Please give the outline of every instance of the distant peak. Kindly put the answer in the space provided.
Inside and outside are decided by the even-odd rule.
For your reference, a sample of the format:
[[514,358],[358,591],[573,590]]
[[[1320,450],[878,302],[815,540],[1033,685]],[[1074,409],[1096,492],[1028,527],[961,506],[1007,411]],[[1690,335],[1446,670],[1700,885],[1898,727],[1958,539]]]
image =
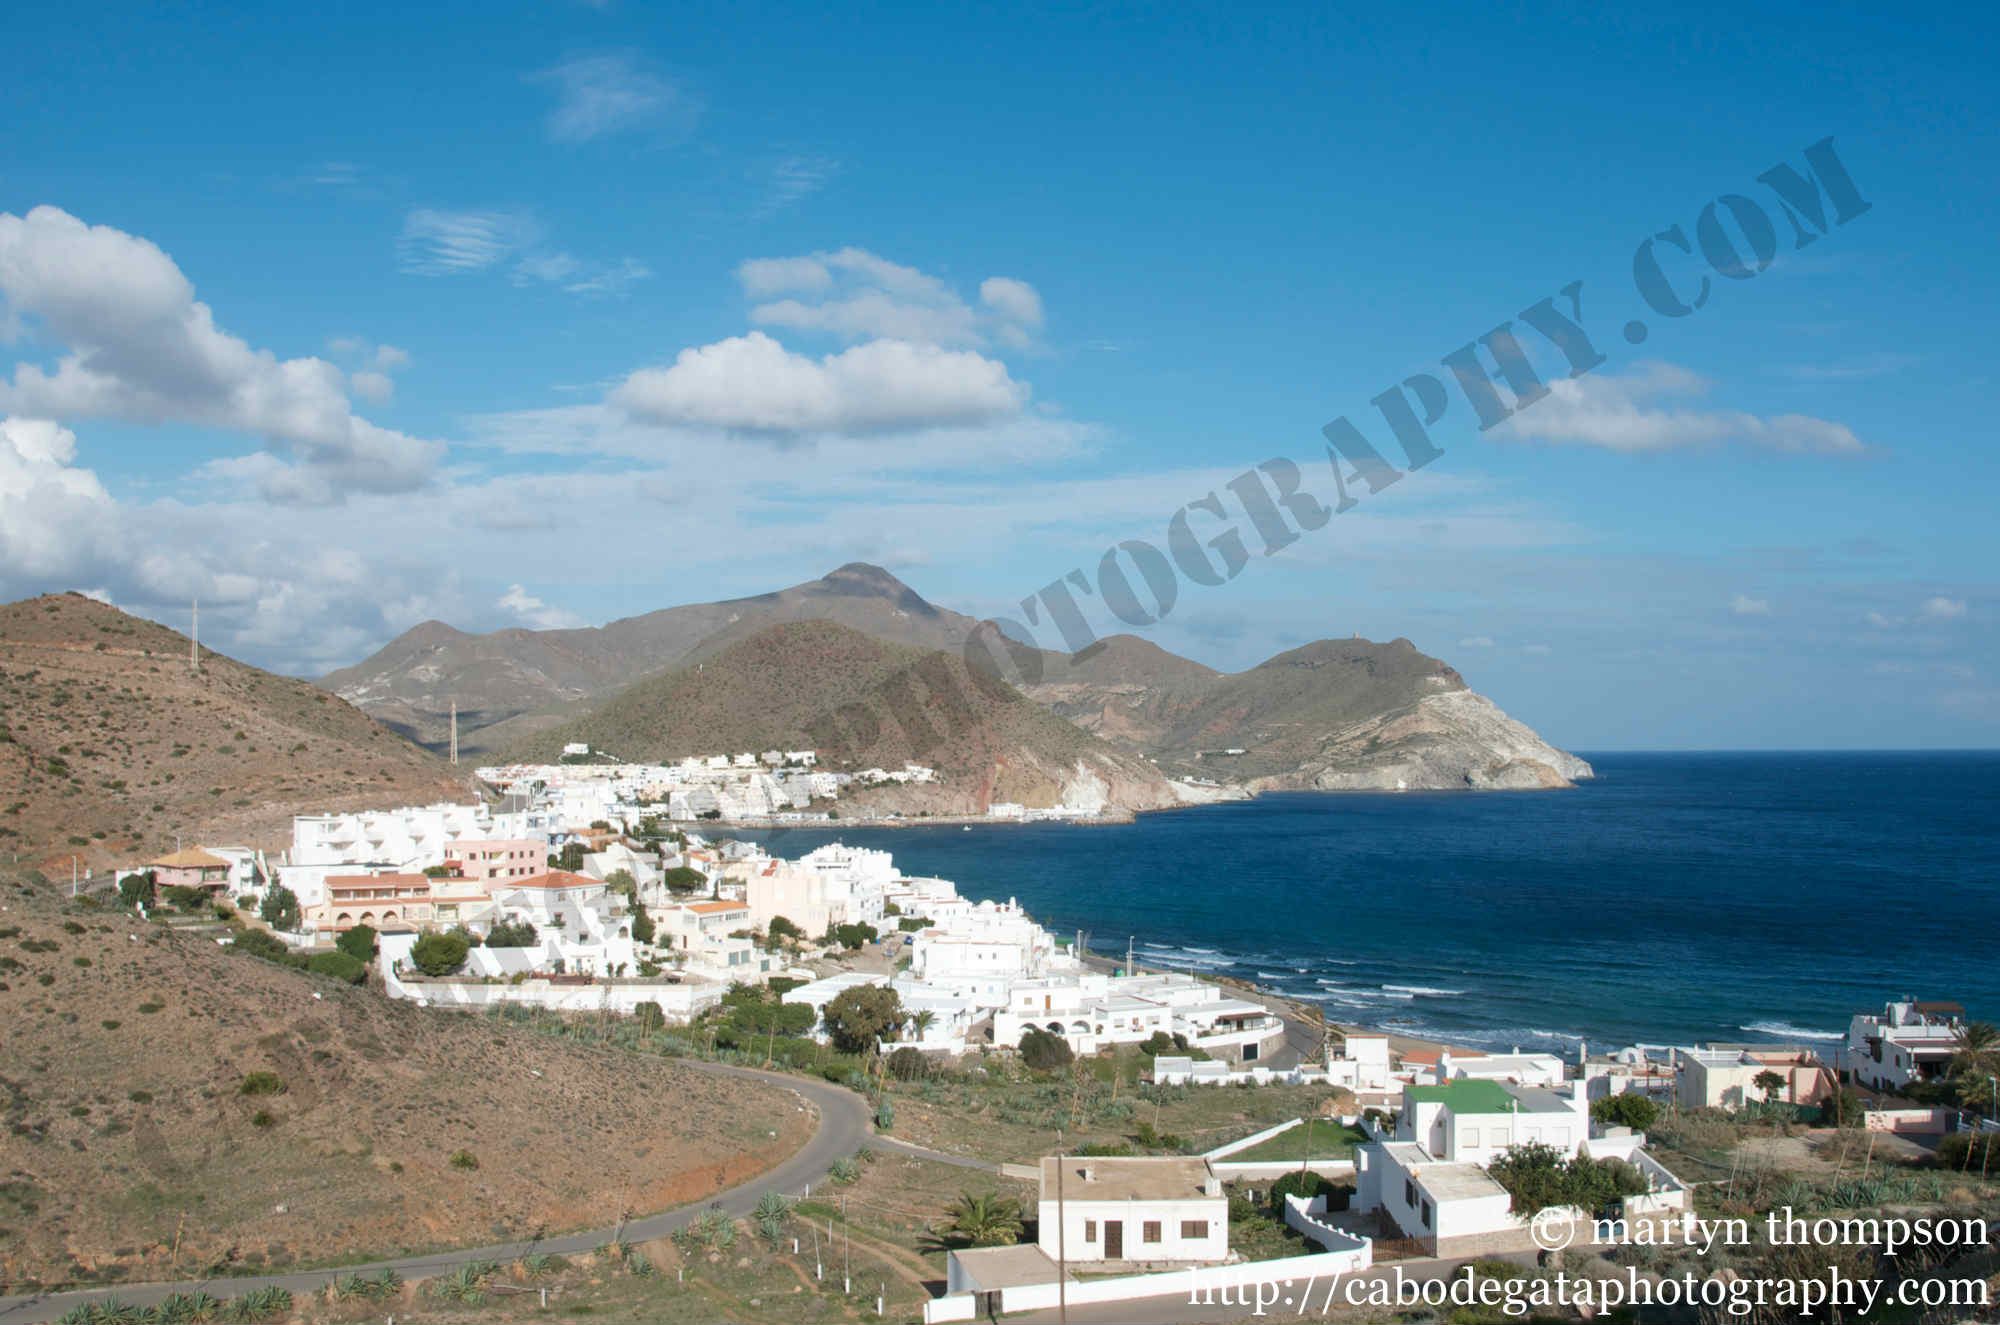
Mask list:
[[875,564],[857,561],[844,564],[822,578],[828,582],[841,581],[878,587],[888,592],[898,592],[907,588],[898,578],[884,568]]
[[935,610],[929,603],[890,572],[879,566],[864,562],[850,562],[827,574],[817,583],[824,591],[845,596],[882,598],[890,600],[906,610],[929,612]]

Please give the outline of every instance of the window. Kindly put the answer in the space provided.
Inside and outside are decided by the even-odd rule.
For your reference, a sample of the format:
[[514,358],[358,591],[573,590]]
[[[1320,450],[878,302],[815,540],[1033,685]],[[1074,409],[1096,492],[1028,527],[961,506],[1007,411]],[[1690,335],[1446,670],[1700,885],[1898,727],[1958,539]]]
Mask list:
[[1460,1140],[1462,1145],[1469,1147],[1477,1147],[1480,1143],[1479,1129],[1475,1127],[1466,1127],[1461,1130]]
[[1150,1244],[1156,1244],[1162,1242],[1162,1223],[1158,1221],[1144,1221],[1142,1228],[1142,1242]]
[[1183,1221],[1181,1225],[1181,1239],[1186,1240],[1205,1240],[1208,1236],[1208,1221]]
[[1421,1221],[1426,1228],[1431,1227],[1433,1222],[1433,1209],[1430,1201],[1426,1200],[1422,1203],[1421,1212]]
[[1416,1191],[1413,1180],[1406,1178],[1405,1187],[1405,1205],[1411,1207],[1415,1207],[1417,1203]]
[[1083,1238],[1086,1243],[1095,1243],[1097,1239],[1097,1222],[1093,1220],[1085,1220]]

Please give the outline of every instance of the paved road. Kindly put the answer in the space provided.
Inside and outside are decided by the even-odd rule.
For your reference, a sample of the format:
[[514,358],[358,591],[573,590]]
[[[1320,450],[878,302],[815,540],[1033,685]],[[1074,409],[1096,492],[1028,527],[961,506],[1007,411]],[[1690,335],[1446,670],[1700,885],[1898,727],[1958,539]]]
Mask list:
[[153,1305],[172,1293],[205,1290],[218,1297],[233,1296],[264,1285],[278,1285],[300,1296],[323,1288],[335,1274],[366,1273],[390,1267],[406,1278],[429,1278],[470,1260],[510,1261],[534,1251],[568,1255],[592,1250],[621,1235],[633,1243],[665,1236],[689,1222],[715,1203],[735,1217],[749,1214],[764,1191],[775,1190],[795,1196],[824,1176],[833,1161],[853,1153],[867,1143],[972,1167],[990,1167],[980,1162],[926,1151],[906,1143],[871,1137],[869,1107],[862,1097],[846,1089],[811,1079],[718,1064],[688,1063],[697,1070],[762,1080],[789,1090],[817,1106],[821,1120],[816,1134],[801,1150],[769,1172],[718,1197],[630,1221],[621,1226],[565,1235],[324,1270],[146,1285],[131,1284],[81,1291],[43,1293],[0,1298],[0,1325],[18,1325],[51,1320],[80,1303],[110,1295],[137,1306]]

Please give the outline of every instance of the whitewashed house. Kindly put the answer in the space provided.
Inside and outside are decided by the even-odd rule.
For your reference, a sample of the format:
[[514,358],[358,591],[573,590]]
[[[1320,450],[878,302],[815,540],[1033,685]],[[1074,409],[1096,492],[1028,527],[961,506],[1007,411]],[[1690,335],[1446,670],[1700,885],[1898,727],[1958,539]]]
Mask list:
[[1054,1156],[1041,1159],[1037,1244],[1045,1254],[1068,1263],[1121,1262],[1189,1264],[1220,1262],[1228,1257],[1228,1205],[1220,1181],[1206,1159],[1199,1157],[1100,1157]]

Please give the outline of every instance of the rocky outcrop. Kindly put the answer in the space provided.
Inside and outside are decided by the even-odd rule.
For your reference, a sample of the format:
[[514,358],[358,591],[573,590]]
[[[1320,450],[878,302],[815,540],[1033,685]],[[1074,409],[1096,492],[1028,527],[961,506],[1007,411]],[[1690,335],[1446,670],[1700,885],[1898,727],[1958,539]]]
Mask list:
[[1425,695],[1405,708],[1327,733],[1318,752],[1296,771],[1254,779],[1249,785],[1255,790],[1300,789],[1359,791],[1475,789],[1484,790],[1564,788],[1594,775],[1589,763],[1542,740],[1532,729],[1508,716],[1487,698],[1467,689]]

